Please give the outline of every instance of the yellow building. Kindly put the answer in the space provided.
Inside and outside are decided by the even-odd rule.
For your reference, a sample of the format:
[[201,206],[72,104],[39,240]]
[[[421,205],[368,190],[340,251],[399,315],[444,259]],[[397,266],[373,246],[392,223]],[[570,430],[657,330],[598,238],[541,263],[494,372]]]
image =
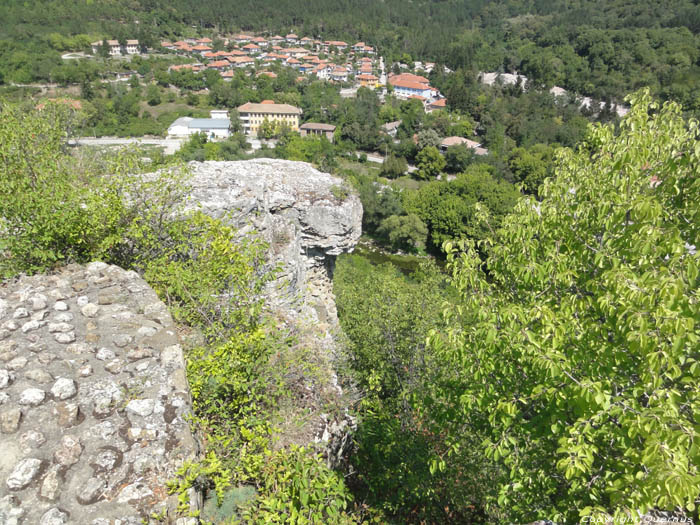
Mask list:
[[258,130],[260,126],[265,120],[275,123],[285,123],[294,131],[299,131],[299,121],[302,110],[294,106],[286,104],[275,104],[274,101],[266,100],[259,103],[248,103],[241,105],[238,109],[244,132],[247,135],[257,136]]

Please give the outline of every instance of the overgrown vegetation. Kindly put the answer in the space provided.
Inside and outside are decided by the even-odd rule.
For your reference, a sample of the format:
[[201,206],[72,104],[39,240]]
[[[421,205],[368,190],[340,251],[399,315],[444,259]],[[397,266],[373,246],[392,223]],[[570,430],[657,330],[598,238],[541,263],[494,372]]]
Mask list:
[[[99,259],[139,271],[168,305],[175,319],[191,332],[186,350],[187,371],[193,399],[193,423],[206,442],[206,455],[200,462],[184,464],[171,489],[181,495],[181,510],[187,510],[185,491],[196,482],[204,482],[231,513],[225,519],[251,523],[355,523],[349,503],[353,500],[341,475],[328,468],[314,447],[302,448],[278,441],[285,418],[292,416],[299,381],[322,386],[327,377],[300,334],[277,329],[264,312],[262,289],[276,274],[266,263],[266,245],[252,236],[241,237],[222,219],[213,219],[196,211],[188,213],[186,171],[178,164],[147,177],[133,155],[122,153],[97,165],[89,163],[81,171],[66,148],[66,123],[72,112],[63,105],[48,104],[42,111],[3,103],[0,115],[5,123],[0,139],[0,246],[2,279],[50,269],[61,264]],[[239,485],[253,485],[255,492],[231,506]],[[320,399],[324,409],[331,409],[332,399]]]
[[539,198],[521,197],[511,213],[498,219],[484,207],[476,206],[473,221],[488,232],[478,241],[445,242],[450,271],[446,286],[423,271],[409,280],[387,267],[373,267],[351,256],[340,260],[335,282],[341,322],[350,342],[349,372],[364,393],[357,439],[358,494],[402,523],[509,523],[638,520],[647,512],[673,512],[676,520],[697,520],[700,470],[695,419],[698,409],[699,278],[697,253],[700,206],[698,122],[684,120],[676,103],[658,104],[644,91],[631,98],[632,110],[620,127],[595,125],[578,150],[559,150],[553,178],[544,183]]

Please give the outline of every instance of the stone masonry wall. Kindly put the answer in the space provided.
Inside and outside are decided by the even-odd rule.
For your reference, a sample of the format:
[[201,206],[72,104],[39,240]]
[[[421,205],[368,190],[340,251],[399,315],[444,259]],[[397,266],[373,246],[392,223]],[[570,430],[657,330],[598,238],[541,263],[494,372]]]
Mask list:
[[[168,497],[165,485],[185,459],[197,456],[198,449],[185,418],[191,407],[182,354],[171,316],[150,287],[136,274],[100,262],[85,266],[69,266],[52,275],[28,277],[0,286],[0,524],[55,525],[68,524],[111,525],[141,524],[143,519],[174,504],[173,497]],[[181,517],[177,524],[189,523]]]

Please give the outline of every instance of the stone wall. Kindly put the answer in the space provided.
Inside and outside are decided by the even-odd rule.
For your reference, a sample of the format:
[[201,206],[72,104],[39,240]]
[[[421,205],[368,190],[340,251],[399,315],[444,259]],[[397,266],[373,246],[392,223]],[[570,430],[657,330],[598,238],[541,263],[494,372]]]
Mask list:
[[0,287],[0,524],[57,525],[70,523],[98,525],[141,524],[143,519],[175,503],[167,494],[165,485],[185,459],[195,457],[199,452],[185,419],[191,405],[181,351],[172,318],[149,286],[136,274],[100,262],[85,266],[69,266],[52,275],[26,277]]

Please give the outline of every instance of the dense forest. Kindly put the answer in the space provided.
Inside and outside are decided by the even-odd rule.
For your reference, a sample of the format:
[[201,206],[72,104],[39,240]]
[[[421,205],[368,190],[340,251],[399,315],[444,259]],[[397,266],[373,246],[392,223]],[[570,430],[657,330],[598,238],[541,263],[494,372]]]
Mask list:
[[175,0],[166,4],[153,0],[114,1],[108,0],[55,0],[48,2],[11,0],[0,5],[0,72],[7,81],[25,82],[48,79],[52,69],[60,66],[59,51],[84,48],[93,38],[138,38],[144,45],[153,45],[161,38],[230,33],[240,30],[281,33],[292,30],[307,36],[369,41],[391,60],[412,58],[436,61],[453,69],[519,71],[539,84],[561,86],[575,92],[605,98],[622,96],[642,86],[651,86],[653,93],[682,102],[686,109],[697,110],[700,106],[696,92],[700,80],[698,34],[700,27],[700,6],[690,0],[665,2],[616,0],[548,1],[485,0],[417,1],[408,3],[397,0],[374,2],[368,0],[248,1],[243,2]]

